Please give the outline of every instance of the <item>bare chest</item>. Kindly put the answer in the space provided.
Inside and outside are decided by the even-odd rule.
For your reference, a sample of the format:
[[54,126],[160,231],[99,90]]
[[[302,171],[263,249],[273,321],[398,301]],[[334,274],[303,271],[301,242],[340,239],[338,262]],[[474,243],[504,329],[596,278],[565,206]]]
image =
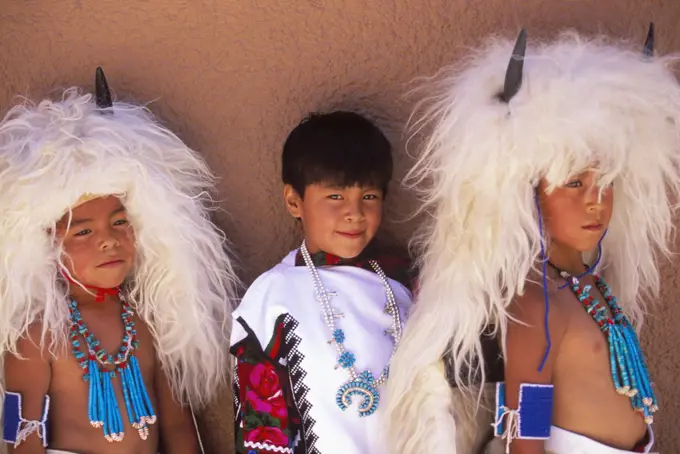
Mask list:
[[[562,345],[561,353],[572,361],[582,362],[593,362],[608,367],[609,347],[606,334],[602,331],[597,321],[588,311],[586,306],[568,289],[564,289],[561,295],[561,302],[569,315],[569,322],[567,332]],[[610,317],[611,313],[604,302],[604,298],[596,287],[592,285],[591,294],[605,309],[606,317]],[[591,284],[587,282],[582,285]]]
[[[570,290],[564,289],[560,301],[569,317],[568,327],[563,338],[555,366],[553,378],[555,386],[555,402],[554,423],[568,430],[579,433],[612,446],[630,447],[643,436],[646,428],[643,418],[633,410],[630,399],[617,393],[611,372],[610,349],[607,334],[602,331],[598,323]],[[606,309],[606,317],[612,317],[601,293],[592,285],[591,293]],[[581,285],[591,284],[586,282]]]

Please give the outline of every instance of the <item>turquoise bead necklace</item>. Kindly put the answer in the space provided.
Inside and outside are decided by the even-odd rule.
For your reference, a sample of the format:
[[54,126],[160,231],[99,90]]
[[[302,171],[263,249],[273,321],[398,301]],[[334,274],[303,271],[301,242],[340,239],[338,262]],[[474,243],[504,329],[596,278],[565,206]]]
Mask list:
[[[623,312],[610,288],[599,274],[593,273],[595,284],[604,297],[607,308],[596,298],[591,294],[592,286],[588,285],[581,287],[579,279],[558,268],[552,263],[548,262],[562,277],[606,337],[609,345],[611,374],[617,392],[630,398],[632,407],[643,415],[646,423],[650,425],[653,421],[653,414],[659,409],[657,398],[654,392],[651,379],[637,335],[632,324]],[[610,318],[607,306],[612,314]]]
[[[120,348],[115,356],[109,354],[100,346],[100,342],[88,329],[82,318],[76,300],[71,301],[69,308],[71,321],[70,336],[73,353],[84,372],[83,378],[89,384],[88,417],[92,427],[103,429],[105,439],[110,442],[121,442],[125,436],[122,418],[112,382],[116,377],[120,377],[124,400],[129,422],[137,431],[142,440],[146,440],[149,434],[149,425],[156,423],[156,416],[143,379],[139,365],[134,353],[138,346],[137,335],[133,318],[134,312],[128,303],[121,298],[122,316],[125,331]],[[79,337],[84,338],[87,348],[87,355],[81,350]]]

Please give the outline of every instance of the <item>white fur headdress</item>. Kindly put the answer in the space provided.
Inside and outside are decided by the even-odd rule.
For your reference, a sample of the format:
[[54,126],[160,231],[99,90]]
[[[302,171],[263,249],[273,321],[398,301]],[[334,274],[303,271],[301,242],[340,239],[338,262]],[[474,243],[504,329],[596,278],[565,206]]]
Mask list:
[[[644,311],[644,302],[659,291],[659,275],[655,260],[659,252],[667,253],[672,230],[673,205],[680,188],[680,89],[670,67],[678,58],[653,56],[649,40],[643,53],[636,47],[602,38],[590,40],[568,32],[553,42],[530,46],[508,66],[514,47],[510,40],[494,39],[456,68],[446,73],[438,86],[442,94],[422,121],[432,122],[433,131],[411,175],[419,182],[428,182],[424,200],[433,213],[421,237],[423,244],[420,292],[391,367],[386,412],[391,453],[455,453],[455,425],[451,410],[451,392],[439,361],[447,354],[453,358],[452,378],[463,388],[471,382],[466,370],[477,374],[482,368],[480,333],[494,324],[504,343],[508,306],[514,296],[523,292],[527,276],[540,258],[540,237],[534,191],[542,176],[556,186],[597,161],[603,183],[614,182],[614,210],[600,266],[630,316],[639,323]],[[469,453],[459,446],[459,454]]]
[[11,108],[0,124],[0,359],[5,352],[16,352],[16,344],[29,325],[39,320],[43,322],[43,341],[50,334],[49,350],[53,352],[66,344],[69,319],[66,289],[58,280],[60,246],[47,231],[55,232],[55,223],[85,194],[119,195],[128,212],[137,239],[137,255],[134,273],[129,283],[129,301],[152,331],[158,356],[178,400],[198,406],[207,403],[229,372],[228,349],[231,310],[235,299],[236,278],[230,261],[224,235],[210,220],[214,179],[204,160],[170,131],[157,122],[149,110],[141,106],[111,101],[103,74],[98,70],[97,99],[74,88],[67,89],[59,101],[45,100],[36,105],[28,103]]

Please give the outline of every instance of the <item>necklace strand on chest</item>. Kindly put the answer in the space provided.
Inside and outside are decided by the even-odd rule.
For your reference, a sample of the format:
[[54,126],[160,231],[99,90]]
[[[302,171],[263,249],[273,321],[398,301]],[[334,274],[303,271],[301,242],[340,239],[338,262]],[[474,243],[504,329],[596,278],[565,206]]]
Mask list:
[[[156,416],[135,353],[138,346],[137,334],[134,322],[134,312],[128,303],[121,297],[121,315],[125,332],[119,350],[115,355],[108,353],[101,347],[100,342],[89,330],[82,318],[77,302],[73,300],[69,305],[71,322],[70,335],[73,353],[83,372],[83,378],[88,384],[88,415],[91,426],[102,429],[106,440],[110,442],[119,442],[123,440],[125,431],[116,395],[112,383],[115,378],[119,376],[126,410],[130,424],[136,429],[141,439],[146,440],[149,434],[149,425],[156,423]],[[87,354],[82,351],[79,337],[84,340]]]
[[[315,294],[322,307],[324,320],[333,336],[329,342],[334,345],[338,356],[336,368],[340,367],[346,369],[350,377],[349,381],[340,387],[336,395],[336,403],[342,410],[346,410],[352,402],[352,396],[358,396],[363,397],[363,401],[359,406],[359,415],[363,417],[373,414],[377,408],[380,398],[377,387],[385,383],[389,375],[389,362],[383,369],[377,380],[371,371],[366,370],[359,373],[356,368],[356,354],[345,349],[345,331],[336,326],[335,320],[344,316],[332,308],[328,292],[324,286],[317,269],[313,262],[305,242],[303,242],[300,249],[307,268],[310,272],[314,285]],[[402,333],[402,324],[398,304],[384,272],[376,261],[372,260],[368,262],[380,279],[385,289],[386,299],[384,312],[390,315],[392,319],[391,327],[384,332],[393,339],[393,347],[390,359],[396,350]]]
[[[607,307],[592,295],[592,285],[586,285],[582,287],[579,279],[549,263],[566,280],[570,288],[586,311],[598,325],[601,331],[607,338],[610,354],[610,368],[613,382],[617,393],[628,397],[634,410],[640,413],[648,424],[653,423],[653,414],[659,409],[657,398],[653,389],[651,378],[633,325],[625,315],[611,289],[599,275],[594,272],[595,285],[604,297]],[[608,306],[611,316],[607,311]]]

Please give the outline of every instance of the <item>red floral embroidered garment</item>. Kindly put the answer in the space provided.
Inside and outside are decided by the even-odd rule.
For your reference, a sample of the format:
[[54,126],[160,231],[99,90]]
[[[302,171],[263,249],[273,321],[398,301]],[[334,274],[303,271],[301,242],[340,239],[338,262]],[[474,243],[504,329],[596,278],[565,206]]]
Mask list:
[[[318,453],[315,443],[318,437],[314,432],[315,421],[309,415],[312,404],[307,399],[308,390],[304,383],[305,372],[300,365],[304,355],[297,351],[299,340],[295,334],[298,321],[286,313],[277,317],[272,335],[264,347],[247,322],[241,317],[236,316],[235,320],[248,335],[232,346],[231,351],[236,358],[235,381],[235,414],[236,452],[240,454],[299,453]],[[409,261],[386,254],[375,254],[375,258],[390,278],[411,288]],[[356,266],[372,271],[365,254],[352,261],[345,261],[325,253],[313,255],[313,260],[317,266],[335,265]],[[298,252],[295,262],[295,266],[305,266]],[[325,344],[327,339],[317,339],[319,343]],[[328,349],[328,355],[333,355],[333,350]],[[304,367],[316,367],[313,363]]]
[[300,428],[300,421],[288,385],[288,371],[278,363],[279,358],[283,358],[281,348],[283,337],[284,325],[283,320],[277,324],[271,341],[264,351],[251,337],[232,347],[232,353],[237,359],[235,396],[240,406],[236,421],[236,439],[237,453],[245,453],[293,452],[292,445],[295,436]]

